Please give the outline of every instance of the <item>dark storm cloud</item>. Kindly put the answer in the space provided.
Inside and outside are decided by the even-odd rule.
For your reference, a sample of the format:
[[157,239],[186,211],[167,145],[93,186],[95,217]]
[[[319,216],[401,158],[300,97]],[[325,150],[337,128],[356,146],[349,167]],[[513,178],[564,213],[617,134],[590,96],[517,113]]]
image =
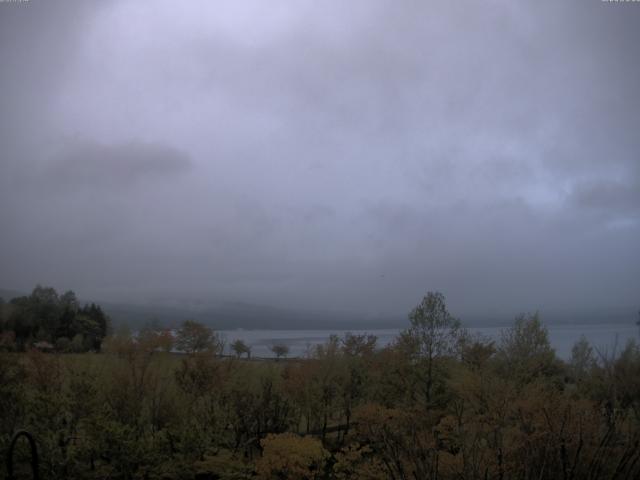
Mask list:
[[40,281],[99,297],[138,299],[158,292],[362,312],[370,315],[406,312],[427,289],[441,289],[458,312],[516,312],[529,309],[634,305],[640,293],[638,137],[640,66],[636,58],[640,35],[640,7],[602,2],[398,2],[381,1],[325,2],[168,2],[56,2],[0,3],[1,112],[0,221],[4,228],[0,253],[0,285],[25,289]]

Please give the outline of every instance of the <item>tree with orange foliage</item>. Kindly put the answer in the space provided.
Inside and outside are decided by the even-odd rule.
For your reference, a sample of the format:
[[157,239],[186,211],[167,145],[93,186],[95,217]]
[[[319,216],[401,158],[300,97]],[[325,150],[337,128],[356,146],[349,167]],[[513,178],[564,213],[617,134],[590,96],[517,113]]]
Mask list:
[[262,457],[256,462],[256,469],[259,479],[290,479],[307,480],[323,478],[325,464],[330,455],[319,440],[309,437],[302,437],[289,433],[282,434],[270,434],[260,442],[263,449]]

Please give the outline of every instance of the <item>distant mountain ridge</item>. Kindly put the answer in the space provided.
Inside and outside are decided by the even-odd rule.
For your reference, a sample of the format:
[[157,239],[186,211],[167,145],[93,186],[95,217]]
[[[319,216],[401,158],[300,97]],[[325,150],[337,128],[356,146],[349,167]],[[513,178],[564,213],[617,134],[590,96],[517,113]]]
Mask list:
[[[164,326],[174,327],[186,319],[192,319],[206,324],[216,329],[233,329],[237,328],[254,329],[334,329],[397,328],[403,324],[404,319],[382,318],[369,318],[348,313],[290,309],[233,301],[181,301],[177,302],[161,301],[150,303],[123,303],[80,298],[80,303],[96,303],[102,306],[112,320],[114,327],[126,325],[134,329],[139,328],[147,323],[154,321]],[[13,298],[28,295],[30,293],[7,289],[0,289],[0,297],[7,302]]]
[[132,305],[132,304],[101,303],[112,318],[115,324],[142,325],[151,320],[155,320],[164,325],[175,326],[185,319],[191,319],[199,321],[217,329],[233,329],[237,328],[254,329],[337,329],[396,328],[404,325],[404,319],[382,318],[367,318],[346,313],[307,311],[238,302],[216,302],[195,306]]
[[[253,329],[340,330],[351,329],[358,330],[392,328],[405,328],[409,326],[407,315],[410,309],[397,315],[379,316],[375,317],[342,312],[292,309],[234,301],[179,300],[166,299],[143,303],[105,302],[99,300],[80,298],[81,304],[94,302],[102,306],[113,322],[115,328],[125,324],[134,330],[154,320],[162,326],[175,327],[186,319],[193,319],[219,330],[238,329]],[[638,319],[637,309],[626,307],[616,307],[581,311],[576,310],[552,311],[540,310],[542,322],[549,325],[594,324],[610,323],[615,324],[634,324]],[[479,315],[475,314],[459,316],[464,326],[508,326],[512,324],[516,314]],[[0,289],[0,297],[7,301],[14,297],[27,295],[30,293],[7,289]]]

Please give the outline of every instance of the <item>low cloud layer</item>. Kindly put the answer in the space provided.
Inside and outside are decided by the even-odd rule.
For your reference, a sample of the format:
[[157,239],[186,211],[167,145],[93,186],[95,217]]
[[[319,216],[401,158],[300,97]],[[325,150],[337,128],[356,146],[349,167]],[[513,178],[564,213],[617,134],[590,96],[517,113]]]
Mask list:
[[483,316],[538,309],[573,310],[636,308],[640,297],[640,118],[639,9],[636,5],[589,1],[518,3],[497,0],[486,2],[206,2],[32,2],[0,4],[0,144],[0,287],[29,290],[37,282],[76,290],[81,296],[117,300],[172,298],[230,299],[275,305],[358,312],[371,316],[404,314],[428,290],[442,290],[456,313]]

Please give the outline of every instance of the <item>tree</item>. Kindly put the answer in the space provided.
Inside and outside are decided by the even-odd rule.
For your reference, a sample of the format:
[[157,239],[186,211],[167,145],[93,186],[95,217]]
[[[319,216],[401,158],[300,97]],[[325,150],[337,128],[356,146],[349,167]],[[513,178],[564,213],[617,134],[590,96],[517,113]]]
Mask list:
[[263,479],[317,479],[322,478],[323,468],[330,455],[323,447],[319,440],[309,437],[302,437],[289,433],[276,435],[270,434],[260,442],[264,453],[256,465],[258,478]]
[[80,333],[85,339],[86,349],[99,350],[102,341],[109,329],[110,319],[97,304],[86,305],[81,308],[74,292],[68,291],[59,296],[55,289],[38,285],[33,290],[32,295],[13,298],[9,304],[0,309],[0,330],[12,330],[15,334],[18,348],[22,350],[36,340],[44,340],[55,343],[57,338],[65,337],[71,339]]
[[55,289],[51,287],[44,287],[38,284],[33,290],[31,294],[30,299],[35,303],[42,305],[57,305],[60,299]]
[[271,346],[271,350],[276,356],[278,360],[282,357],[286,357],[289,353],[289,348],[287,345],[283,344],[275,344]]
[[593,349],[584,335],[582,335],[579,341],[576,342],[572,348],[572,355],[570,363],[571,373],[573,374],[574,380],[582,380],[591,370],[596,364]]
[[120,327],[105,339],[102,348],[103,352],[115,354],[121,357],[125,357],[128,353],[132,351],[135,345],[132,333],[127,325],[121,325]]
[[73,338],[69,346],[70,350],[76,353],[79,353],[85,351],[85,339],[82,334],[78,333]]
[[447,309],[444,295],[439,292],[428,292],[421,301],[409,314],[410,328],[401,333],[400,344],[414,359],[421,378],[427,403],[431,402],[436,363],[441,357],[454,355],[457,351],[458,345],[463,331],[458,320],[453,317]]
[[548,331],[541,321],[537,312],[531,315],[521,315],[517,317],[513,326],[503,331],[498,355],[501,361],[503,370],[510,376],[514,376],[521,382],[527,382],[537,377],[551,375],[557,371],[555,352],[549,343]]
[[68,308],[76,313],[80,309],[79,302],[74,291],[69,290],[61,295],[59,299],[61,306]]
[[365,334],[359,335],[348,332],[341,341],[342,343],[342,350],[345,355],[350,356],[366,356],[371,355],[375,350],[378,336]]
[[222,343],[217,334],[210,328],[198,322],[191,320],[185,320],[177,331],[175,344],[177,349],[189,353],[195,353],[207,351],[217,353],[221,350]]
[[237,339],[231,344],[231,348],[239,359],[243,354],[246,354],[248,359],[249,357],[250,359],[251,349],[245,342],[240,339]]
[[166,329],[162,329],[158,335],[158,341],[160,349],[166,353],[171,352],[175,340],[171,330],[164,328]]
[[220,364],[215,358],[211,352],[199,352],[192,355],[184,356],[179,367],[175,372],[176,383],[182,391],[194,397],[201,397],[212,391],[216,384],[220,382]]
[[75,316],[72,323],[73,328],[73,332],[85,338],[85,342],[86,350],[99,350],[103,339],[103,329],[96,320],[87,314],[82,313]]
[[[109,332],[110,328],[110,319],[104,312],[99,305],[92,303],[80,309],[79,313],[88,317],[93,321],[96,326],[93,336],[101,341]],[[99,342],[94,348],[99,348]]]
[[460,356],[463,363],[476,371],[482,370],[484,366],[491,358],[496,353],[495,342],[479,334],[473,335],[467,333],[462,336],[460,344]]

